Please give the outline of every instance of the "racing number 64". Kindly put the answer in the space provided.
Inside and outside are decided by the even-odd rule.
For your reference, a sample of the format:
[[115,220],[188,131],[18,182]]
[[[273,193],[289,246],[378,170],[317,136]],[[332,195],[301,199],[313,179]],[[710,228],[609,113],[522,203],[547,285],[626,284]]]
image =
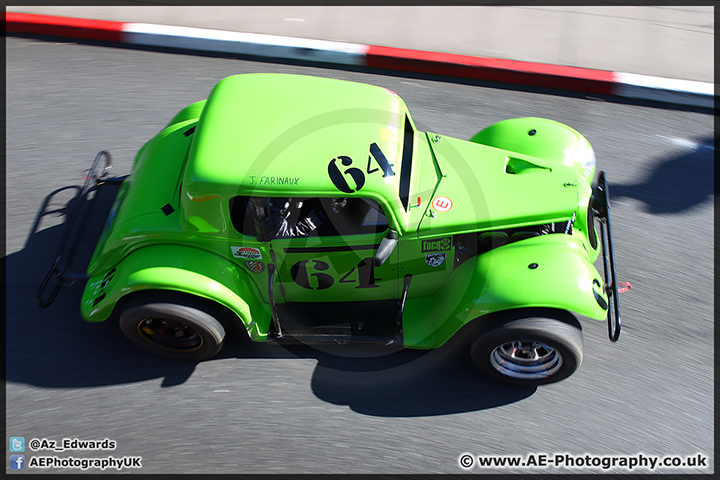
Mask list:
[[[330,267],[328,263],[320,260],[300,260],[293,265],[290,270],[291,276],[294,282],[301,287],[311,290],[323,290],[329,288],[335,284],[335,278],[326,272]],[[363,259],[353,268],[342,276],[338,281],[340,283],[357,283],[355,289],[373,288],[380,286],[375,282],[383,279],[375,277],[373,257],[363,258]],[[314,277],[317,281],[317,287],[313,287],[310,281],[310,277]],[[308,264],[312,261],[312,274],[308,270]],[[357,270],[357,280],[351,278]]]
[[[366,172],[364,173],[361,169],[353,166],[353,159],[348,156],[339,156],[332,159],[328,165],[328,174],[335,187],[346,193],[351,193],[359,191],[365,184],[365,174],[369,175],[379,171],[383,172],[383,177],[394,176],[396,172],[391,168],[395,165],[390,163],[380,148],[376,143],[372,143],[369,148],[369,153]],[[355,185],[354,189],[348,184],[347,177],[351,178]],[[337,163],[338,159],[346,169],[342,172]],[[372,163],[373,159],[378,166],[372,169]]]

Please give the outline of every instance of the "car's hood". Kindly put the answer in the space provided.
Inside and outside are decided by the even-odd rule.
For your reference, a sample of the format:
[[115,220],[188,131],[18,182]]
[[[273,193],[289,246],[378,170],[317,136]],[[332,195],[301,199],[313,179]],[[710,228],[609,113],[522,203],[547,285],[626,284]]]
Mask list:
[[578,189],[579,175],[575,170],[564,165],[492,147],[428,133],[427,137],[433,154],[442,174],[430,204],[426,206],[425,214],[419,226],[419,235],[469,232],[473,231],[564,221],[569,220],[578,207]]

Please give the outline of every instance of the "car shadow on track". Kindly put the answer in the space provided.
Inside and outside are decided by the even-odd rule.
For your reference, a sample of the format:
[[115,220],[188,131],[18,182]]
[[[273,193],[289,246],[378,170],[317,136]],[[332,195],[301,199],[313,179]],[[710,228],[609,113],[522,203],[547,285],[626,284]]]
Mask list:
[[[48,388],[82,388],[134,383],[162,378],[162,388],[184,384],[192,376],[197,364],[160,359],[136,349],[123,337],[117,324],[111,321],[95,324],[85,322],[80,318],[79,309],[84,281],[63,288],[49,309],[41,309],[36,303],[37,290],[53,260],[64,229],[63,219],[78,188],[64,187],[48,195],[23,249],[6,257],[6,381]],[[237,368],[242,368],[243,359],[263,358],[284,359],[315,359],[317,364],[311,379],[312,390],[319,399],[332,404],[347,405],[353,410],[366,415],[402,417],[439,415],[486,409],[515,402],[532,395],[536,390],[502,386],[487,380],[476,371],[469,358],[469,346],[456,341],[433,351],[416,351],[395,347],[351,345],[317,346],[285,346],[260,344],[250,341],[243,332],[231,331],[220,354],[209,361],[237,359]],[[75,266],[86,266],[117,190],[105,186],[97,198],[97,205],[87,223],[88,228],[79,241]],[[43,229],[45,223],[57,223]]]
[[408,417],[442,415],[488,409],[516,402],[532,395],[537,389],[506,386],[487,379],[477,371],[470,358],[470,347],[466,331],[461,330],[451,341],[437,349],[425,351],[412,350],[399,347],[375,345],[332,345],[312,346],[306,345],[288,346],[255,344],[247,339],[235,337],[223,348],[220,357],[252,358],[272,356],[272,358],[308,358],[318,360],[311,382],[312,392],[322,400],[332,404],[346,406],[361,414],[385,417]]
[[[80,187],[63,187],[49,194],[39,211],[23,249],[5,257],[6,287],[6,380],[51,388],[76,388],[120,384],[165,376],[164,385],[181,384],[188,378],[194,369],[194,365],[182,364],[135,355],[132,348],[126,344],[117,325],[108,323],[90,324],[81,319],[79,311],[83,282],[61,288],[59,294],[49,308],[41,309],[35,301],[38,288],[54,259],[64,228],[64,218]],[[106,186],[97,199],[97,203],[87,223],[88,227],[79,241],[75,265],[86,265],[110,207],[117,190]],[[83,271],[75,267],[75,273]]]
[[682,153],[659,159],[659,165],[650,171],[642,181],[632,184],[611,184],[609,190],[611,200],[626,197],[636,199],[644,203],[648,212],[654,214],[679,213],[706,202],[711,199],[714,193],[714,138],[701,138],[694,141],[686,141],[676,140],[683,149]]

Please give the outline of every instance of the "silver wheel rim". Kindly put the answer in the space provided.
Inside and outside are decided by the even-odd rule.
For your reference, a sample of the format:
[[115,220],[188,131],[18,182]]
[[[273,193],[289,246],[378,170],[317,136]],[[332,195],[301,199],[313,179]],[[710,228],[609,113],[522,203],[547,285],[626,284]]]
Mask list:
[[490,354],[490,361],[494,369],[505,376],[526,380],[548,378],[557,372],[563,365],[562,355],[557,350],[542,342],[530,340],[512,340],[496,347]]

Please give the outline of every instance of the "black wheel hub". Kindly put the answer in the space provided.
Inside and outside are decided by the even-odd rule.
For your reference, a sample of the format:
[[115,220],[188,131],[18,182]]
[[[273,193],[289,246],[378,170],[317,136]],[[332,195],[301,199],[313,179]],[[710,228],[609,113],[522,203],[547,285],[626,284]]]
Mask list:
[[163,348],[179,351],[193,351],[198,349],[202,346],[203,342],[202,336],[195,330],[180,322],[174,320],[147,318],[139,322],[138,327],[138,331],[143,338]]

